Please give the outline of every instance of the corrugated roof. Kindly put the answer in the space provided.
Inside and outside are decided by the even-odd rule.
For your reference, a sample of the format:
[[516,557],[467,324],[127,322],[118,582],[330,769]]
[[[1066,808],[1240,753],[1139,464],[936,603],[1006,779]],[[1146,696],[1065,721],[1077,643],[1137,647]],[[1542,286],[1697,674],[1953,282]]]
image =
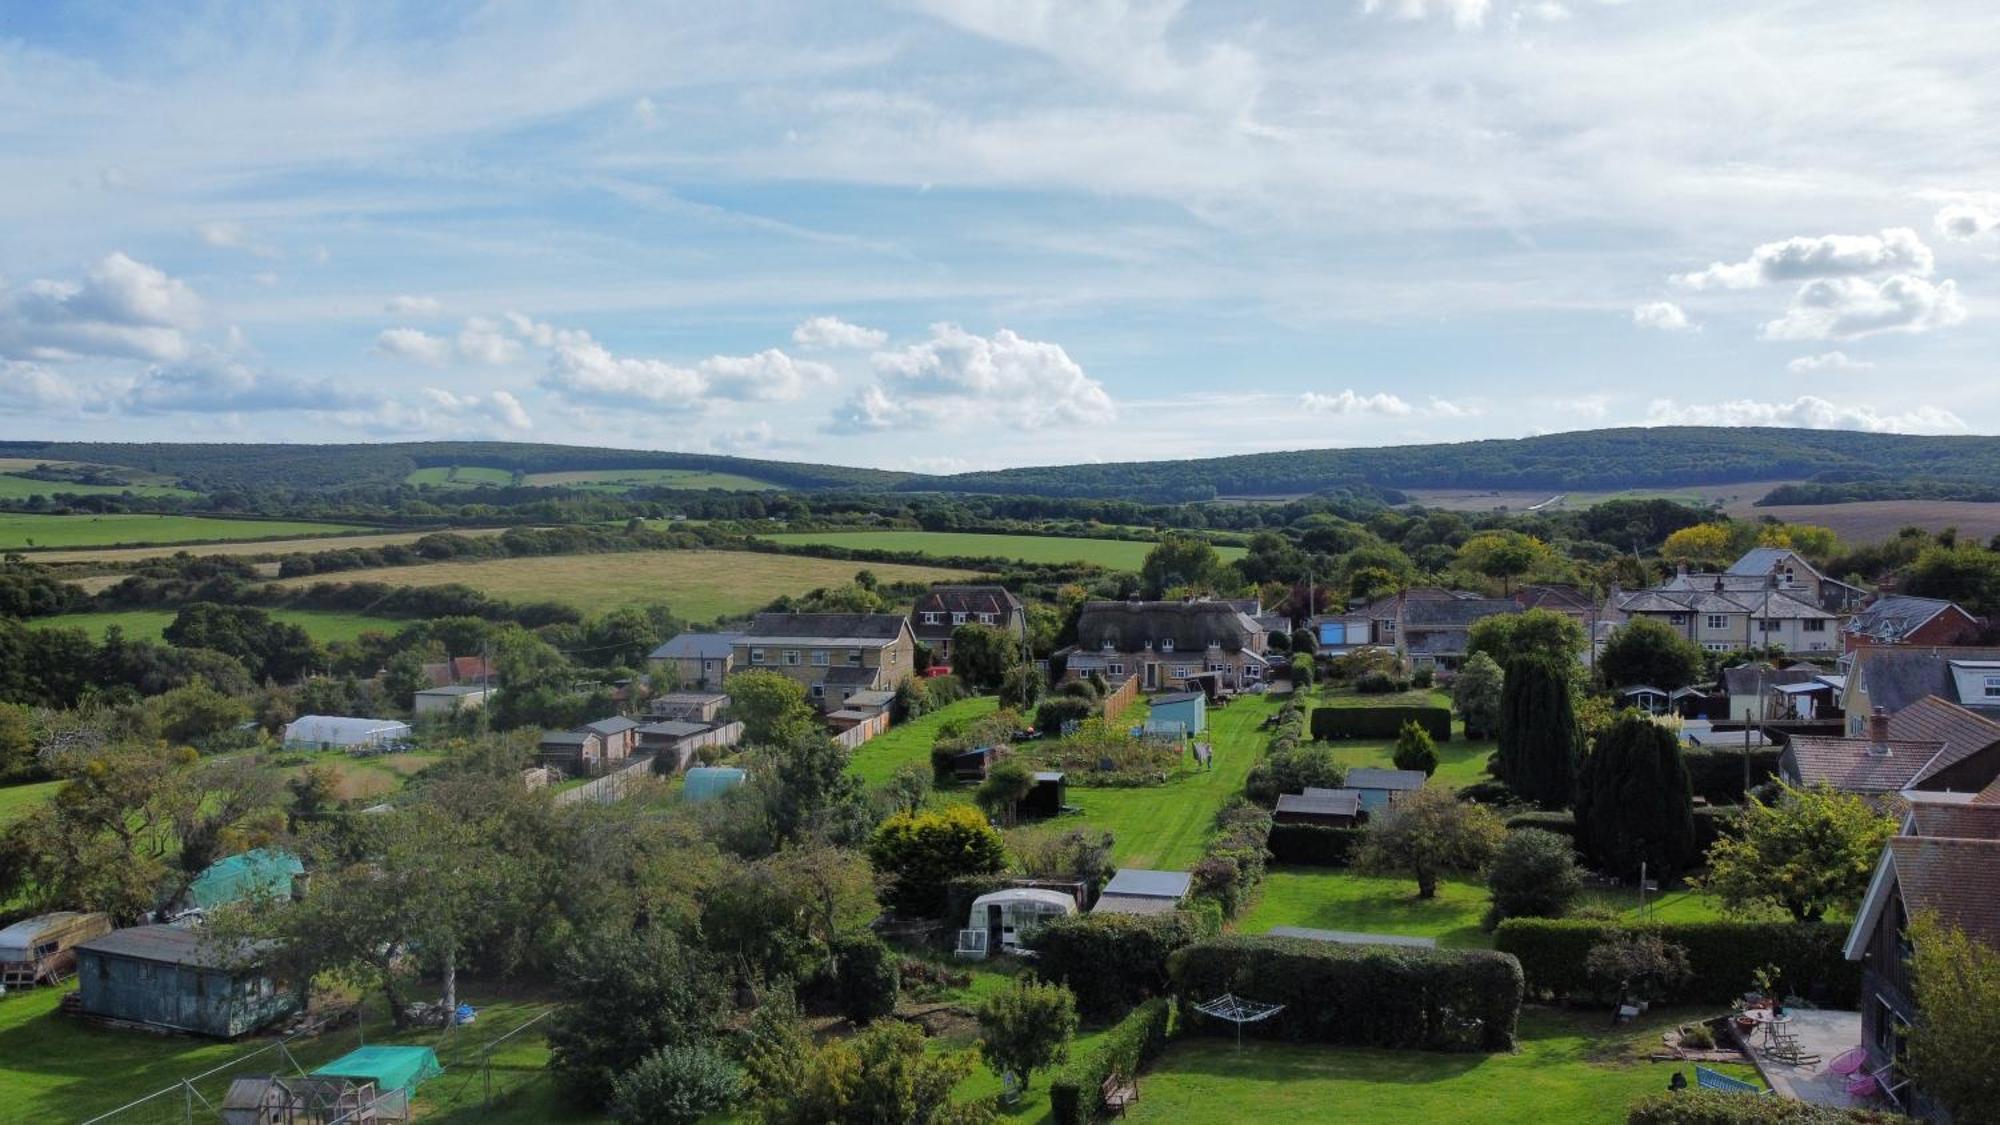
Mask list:
[[1191,885],[1191,874],[1183,871],[1163,871],[1127,868],[1118,871],[1104,889],[1105,895],[1113,895],[1164,898],[1178,900],[1186,895]]
[[203,940],[202,931],[192,927],[177,925],[141,925],[117,930],[78,946],[79,950],[152,962],[212,968],[224,968],[250,959],[269,946],[240,943],[231,947]]
[[1360,793],[1349,790],[1309,790],[1300,794],[1282,794],[1278,797],[1275,811],[1282,813],[1289,812],[1310,815],[1353,817],[1358,814],[1360,805]]
[[1163,897],[1107,893],[1100,896],[1091,913],[1148,915],[1170,913],[1179,908],[1177,900]]
[[1422,788],[1428,780],[1427,775],[1421,771],[1375,768],[1371,767],[1356,767],[1346,771],[1344,788],[1350,789],[1393,790],[1410,790]]
[[285,726],[283,740],[289,745],[306,744],[310,745],[325,744],[337,746],[360,745],[411,736],[410,724],[396,720],[375,718],[319,715],[304,715]]

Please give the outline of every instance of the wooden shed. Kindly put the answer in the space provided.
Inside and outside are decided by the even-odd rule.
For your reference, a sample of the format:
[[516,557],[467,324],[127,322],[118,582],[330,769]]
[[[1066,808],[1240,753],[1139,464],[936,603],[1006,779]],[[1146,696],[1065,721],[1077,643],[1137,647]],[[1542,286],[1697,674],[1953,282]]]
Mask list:
[[222,949],[195,928],[177,925],[147,925],[118,930],[77,946],[79,996],[83,1013],[103,1019],[227,1039],[251,1033],[299,1009],[299,995],[287,982],[275,979],[258,964],[261,948],[252,946]]
[[1023,818],[1046,818],[1060,815],[1066,804],[1066,777],[1062,771],[1044,771],[1033,773],[1033,788],[1017,803],[1016,814]]
[[31,987],[58,982],[74,972],[76,961],[75,946],[112,932],[112,923],[109,914],[64,911],[44,914],[17,922],[0,931],[0,985],[8,989]]

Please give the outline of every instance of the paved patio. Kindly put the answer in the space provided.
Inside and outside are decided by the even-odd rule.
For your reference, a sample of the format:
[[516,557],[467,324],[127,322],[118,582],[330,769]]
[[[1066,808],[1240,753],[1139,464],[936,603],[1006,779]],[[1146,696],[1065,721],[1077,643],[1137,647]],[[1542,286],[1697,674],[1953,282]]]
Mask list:
[[1816,1063],[1795,1065],[1767,1055],[1761,1029],[1738,1038],[1773,1091],[1782,1096],[1818,1105],[1837,1107],[1877,1106],[1877,1101],[1851,1098],[1845,1091],[1847,1077],[1830,1073],[1826,1068],[1837,1056],[1862,1043],[1861,1013],[1847,1011],[1794,1009],[1788,1030],[1797,1037],[1804,1052],[1820,1056]]

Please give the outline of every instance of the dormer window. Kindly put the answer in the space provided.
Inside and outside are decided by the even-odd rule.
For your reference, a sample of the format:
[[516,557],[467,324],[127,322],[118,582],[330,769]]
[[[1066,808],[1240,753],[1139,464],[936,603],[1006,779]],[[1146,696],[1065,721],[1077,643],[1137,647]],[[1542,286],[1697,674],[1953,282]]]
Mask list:
[[967,619],[967,614],[963,612],[952,612],[952,623],[955,625],[960,625],[965,623]]
[[1143,646],[1145,650],[1150,651],[1154,649],[1154,643],[1152,639],[1148,639],[1144,642]]
[[1109,639],[1105,639],[1101,644],[1101,650],[1107,652],[1114,651],[1115,647],[1113,641]]
[[923,624],[930,625],[942,624],[942,614],[938,612],[926,611],[921,614],[921,620]]
[[1165,638],[1160,643],[1160,649],[1164,652],[1173,652],[1176,644],[1172,638]]
[[978,614],[978,619],[981,624],[990,625],[994,624],[996,619],[994,614],[983,612]]
[[2000,676],[1985,676],[1983,680],[1983,696],[1988,699],[2000,699]]

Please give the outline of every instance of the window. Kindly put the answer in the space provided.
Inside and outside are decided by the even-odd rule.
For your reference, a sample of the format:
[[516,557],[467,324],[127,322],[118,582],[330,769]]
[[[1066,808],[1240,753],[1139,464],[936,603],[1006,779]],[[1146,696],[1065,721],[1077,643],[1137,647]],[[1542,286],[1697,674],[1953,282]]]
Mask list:
[[799,650],[785,650],[783,655],[784,659],[784,664],[788,666],[795,666],[801,663]]
[[1126,668],[1122,663],[1112,662],[1105,665],[1105,672],[1110,675],[1119,676],[1125,675]]
[[1195,674],[1197,669],[1193,666],[1176,666],[1174,674],[1180,678],[1186,678]]
[[953,625],[965,624],[967,617],[966,612],[953,612],[951,616]]
[[824,683],[814,683],[811,687],[810,692],[811,696],[815,699],[820,699],[824,697]]
[[2000,676],[1985,676],[1983,683],[1983,697],[1991,699],[2000,697]]
[[1780,631],[1783,623],[1779,620],[1768,619],[1761,619],[1758,623],[1759,631],[1768,634]]
[[1707,629],[1716,630],[1720,630],[1728,627],[1727,616],[1719,614],[1708,614],[1706,620]]
[[1669,615],[1669,623],[1674,626],[1685,626],[1687,618],[1685,614],[1674,613]]
[[830,653],[825,650],[813,650],[811,654],[811,663],[815,666],[823,667],[830,665]]
[[1378,631],[1385,638],[1393,637],[1396,632],[1396,623],[1392,620],[1384,620],[1378,623],[1379,627]]
[[848,666],[860,666],[863,662],[863,653],[861,649],[857,648],[848,649],[847,660]]
[[898,663],[899,657],[899,653],[896,648],[892,647],[886,650],[886,663],[890,666],[894,666]]
[[1165,638],[1160,643],[1160,648],[1162,652],[1172,652],[1175,648],[1175,641],[1171,638]]
[[930,625],[936,625],[942,623],[942,614],[938,612],[926,611],[921,614],[921,620],[923,624]]
[[710,672],[715,670],[716,662],[712,660],[705,660],[703,663],[703,668],[705,672]]
[[1100,647],[1102,651],[1110,652],[1114,650],[1114,643],[1109,639],[1107,639],[1102,642]]
[[1826,621],[1823,619],[1808,619],[1803,621],[1802,626],[1803,631],[1808,632],[1824,632],[1826,629]]
[[766,659],[765,650],[758,648],[754,648],[750,650],[750,661],[753,665],[765,663]]
[[995,625],[996,618],[995,614],[987,612],[978,613],[978,619],[980,623],[988,625]]
[[50,941],[34,947],[33,957],[38,960],[52,955],[59,951],[60,941]]

